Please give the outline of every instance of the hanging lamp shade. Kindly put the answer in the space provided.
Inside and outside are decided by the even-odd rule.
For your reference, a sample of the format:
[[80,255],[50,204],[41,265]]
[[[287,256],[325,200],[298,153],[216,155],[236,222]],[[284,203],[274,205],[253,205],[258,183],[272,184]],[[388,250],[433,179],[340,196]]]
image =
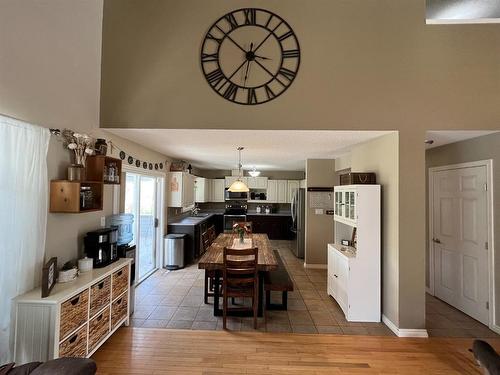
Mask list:
[[233,192],[249,192],[249,189],[247,185],[242,181],[238,178],[235,182],[234,181],[228,189],[228,191]]
[[228,189],[229,192],[249,192],[249,188],[248,187],[241,179],[242,175],[241,170],[242,165],[241,162],[241,151],[245,148],[241,147],[238,147],[237,149],[239,153],[239,159],[238,166],[239,174],[237,180],[233,182],[229,188]]

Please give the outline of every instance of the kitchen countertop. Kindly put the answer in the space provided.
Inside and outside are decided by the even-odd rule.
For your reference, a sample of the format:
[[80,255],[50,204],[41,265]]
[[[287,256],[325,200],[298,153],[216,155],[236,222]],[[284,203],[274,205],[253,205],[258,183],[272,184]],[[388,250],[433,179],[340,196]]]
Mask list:
[[206,213],[203,213],[199,216],[187,216],[182,218],[176,219],[174,219],[174,221],[168,223],[168,225],[192,225],[194,226],[203,223],[203,222],[208,220],[214,216],[220,214],[218,213],[210,213],[204,212]]
[[[216,215],[222,215],[225,213],[220,210],[216,210],[212,211],[204,211],[200,212],[200,216],[186,216],[178,218],[174,218],[173,221],[168,223],[168,225],[180,225],[184,226],[188,225],[192,225],[194,226],[200,224]],[[278,212],[272,213],[267,214],[263,212],[258,214],[256,211],[248,211],[247,214],[249,216],[277,216],[286,217],[291,216],[291,212],[287,211]]]

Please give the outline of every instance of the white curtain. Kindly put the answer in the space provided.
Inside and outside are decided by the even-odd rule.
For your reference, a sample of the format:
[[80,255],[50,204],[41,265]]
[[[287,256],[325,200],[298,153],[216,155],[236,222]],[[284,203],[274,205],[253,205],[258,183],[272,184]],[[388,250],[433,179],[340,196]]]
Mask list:
[[45,245],[48,193],[47,156],[50,134],[48,129],[32,125],[0,115],[0,365],[11,360],[10,341],[12,298],[32,289],[40,284]]

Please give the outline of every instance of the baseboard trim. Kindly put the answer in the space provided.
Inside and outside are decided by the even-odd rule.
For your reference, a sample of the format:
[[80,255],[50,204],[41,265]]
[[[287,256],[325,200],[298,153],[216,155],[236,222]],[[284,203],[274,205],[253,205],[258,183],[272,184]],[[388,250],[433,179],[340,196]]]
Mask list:
[[500,334],[500,326],[496,325],[492,325],[490,328],[490,329],[498,334]]
[[304,262],[304,268],[315,269],[327,269],[327,264],[309,264]]
[[396,326],[393,322],[384,315],[382,315],[382,320],[385,325],[399,337],[407,337],[424,338],[428,338],[428,333],[426,329],[401,329]]
[[431,287],[426,287],[426,293],[432,295],[433,296],[434,295],[430,288]]

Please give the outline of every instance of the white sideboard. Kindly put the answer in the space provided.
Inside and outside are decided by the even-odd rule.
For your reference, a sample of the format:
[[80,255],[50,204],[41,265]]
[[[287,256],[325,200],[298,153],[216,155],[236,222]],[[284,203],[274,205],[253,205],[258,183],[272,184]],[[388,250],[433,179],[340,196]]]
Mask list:
[[[334,218],[335,242],[328,245],[328,272],[327,291],[338,303],[344,312],[348,321],[371,322],[380,322],[381,318],[381,228],[380,185],[348,185],[334,187],[335,205],[335,213]],[[342,240],[351,240],[354,229],[356,233],[356,247],[342,245]]]
[[16,363],[24,363],[34,361],[45,361],[61,357],[90,357],[122,324],[129,325],[130,271],[131,259],[122,258],[107,267],[96,269],[82,274],[74,281],[62,284],[56,284],[50,295],[45,298],[41,298],[41,288],[36,289],[14,299],[14,355]]

